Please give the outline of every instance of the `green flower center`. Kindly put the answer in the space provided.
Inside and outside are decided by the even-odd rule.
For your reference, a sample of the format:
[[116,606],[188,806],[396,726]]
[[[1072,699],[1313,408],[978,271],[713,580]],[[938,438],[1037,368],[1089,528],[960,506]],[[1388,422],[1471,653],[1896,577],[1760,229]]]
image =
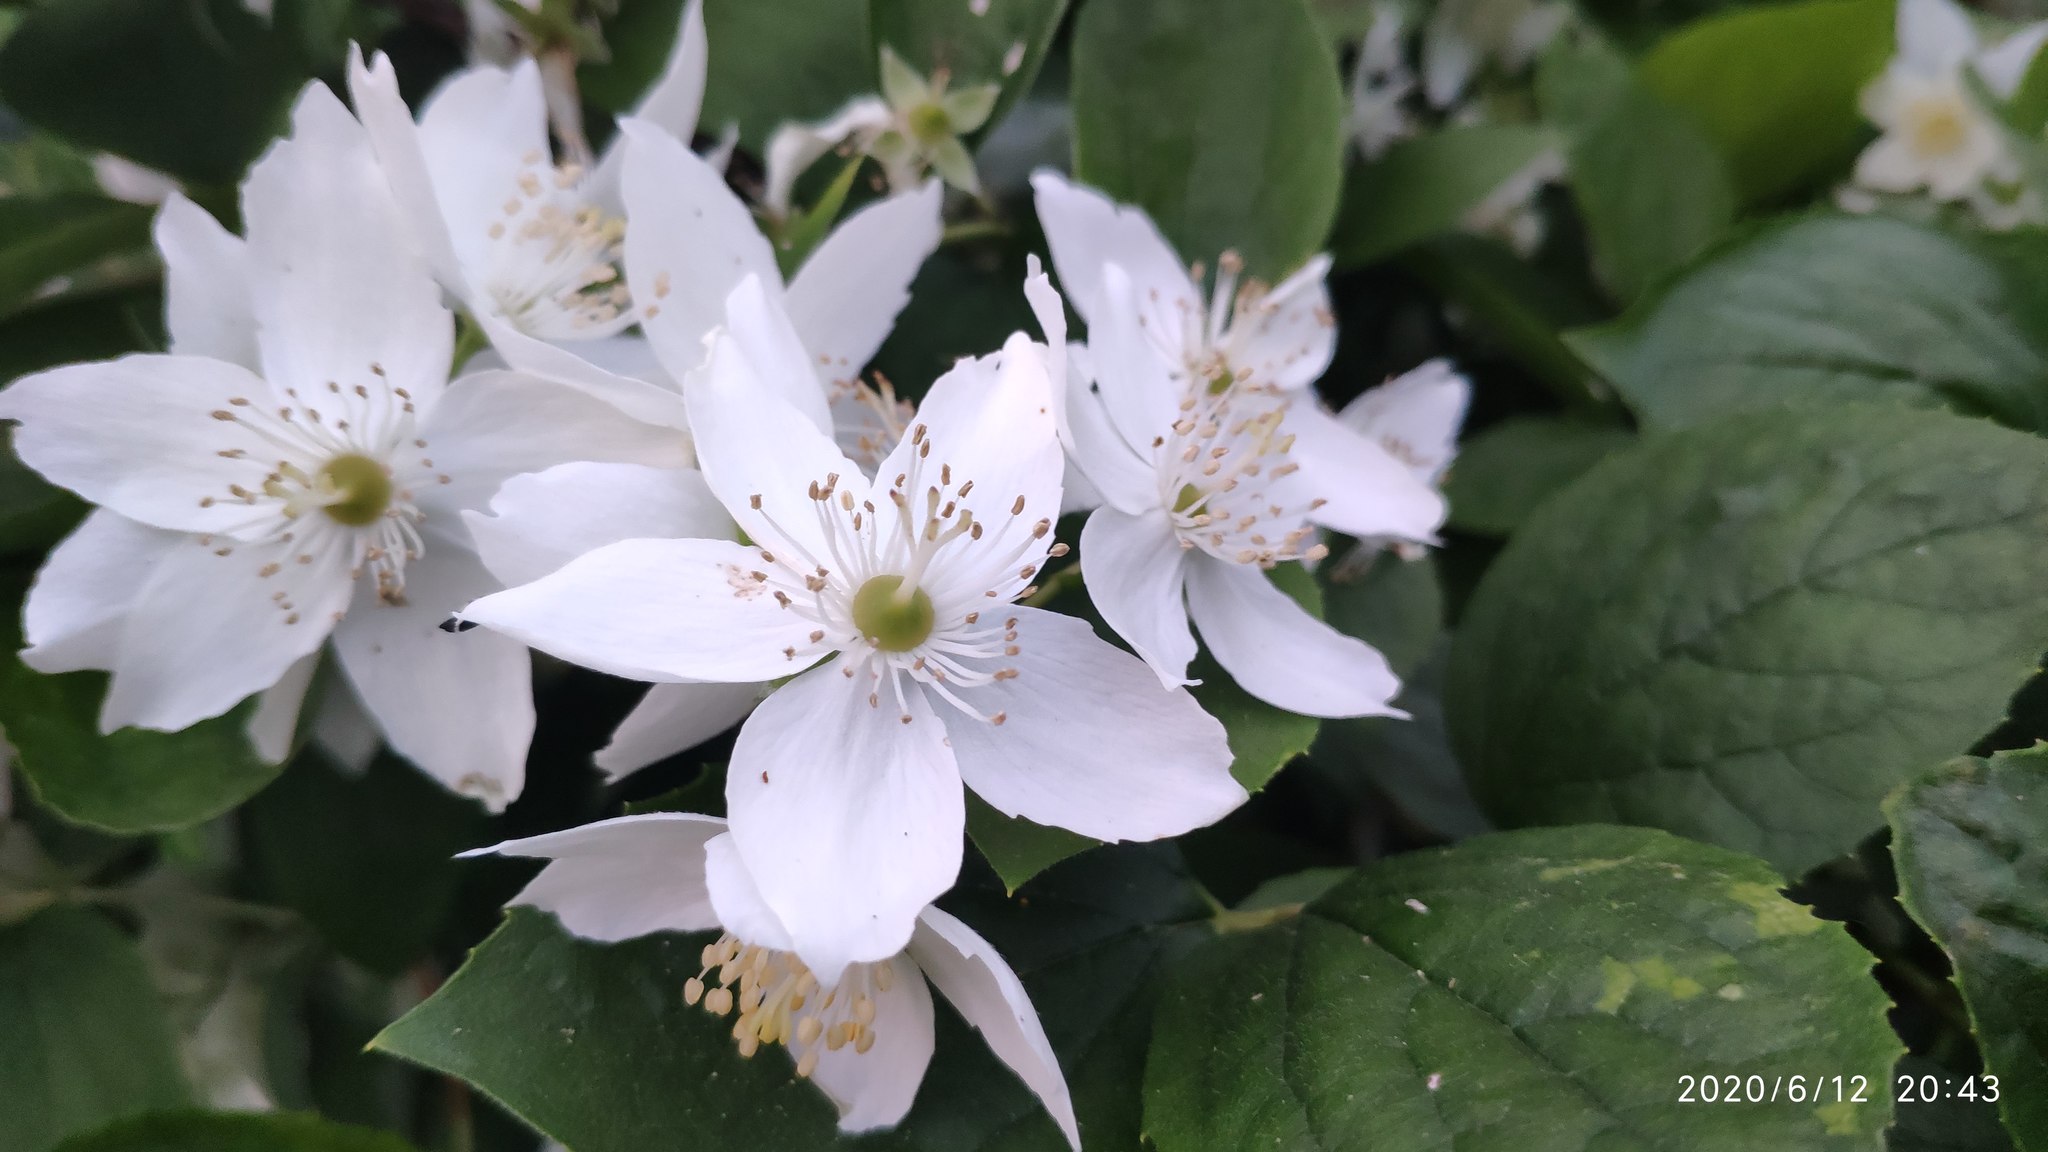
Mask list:
[[1178,493],[1173,510],[1176,514],[1185,513],[1203,499],[1203,493],[1192,484],[1185,484]]
[[853,598],[852,613],[854,624],[868,641],[883,651],[898,652],[908,651],[925,642],[932,633],[935,622],[935,611],[930,597],[920,589],[913,589],[908,599],[898,596],[904,579],[896,574],[872,577],[860,587]]
[[1235,382],[1235,375],[1229,368],[1224,368],[1214,377],[1210,380],[1207,386],[1208,395],[1220,395],[1228,391]]
[[339,498],[323,507],[327,515],[342,524],[355,527],[367,526],[382,517],[390,505],[393,492],[392,480],[379,462],[360,454],[347,454],[334,458],[322,470],[318,478],[330,486]]
[[912,108],[907,115],[907,124],[913,136],[922,144],[935,145],[953,134],[950,117],[942,106],[935,102],[927,102]]

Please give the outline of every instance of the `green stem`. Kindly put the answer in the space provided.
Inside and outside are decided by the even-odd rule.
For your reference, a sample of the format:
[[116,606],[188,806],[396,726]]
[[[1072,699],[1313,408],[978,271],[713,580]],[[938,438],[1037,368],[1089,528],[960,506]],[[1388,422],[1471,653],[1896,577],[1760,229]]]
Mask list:
[[466,312],[459,312],[457,337],[452,360],[451,377],[459,373],[471,358],[489,346],[489,339],[479,323]]
[[1078,563],[1074,563],[1053,573],[1044,579],[1035,592],[1021,601],[1026,607],[1043,608],[1047,606],[1071,585],[1080,581],[1081,573]]
[[1007,222],[992,218],[966,221],[946,226],[942,234],[942,244],[953,244],[982,239],[1012,237],[1015,229]]

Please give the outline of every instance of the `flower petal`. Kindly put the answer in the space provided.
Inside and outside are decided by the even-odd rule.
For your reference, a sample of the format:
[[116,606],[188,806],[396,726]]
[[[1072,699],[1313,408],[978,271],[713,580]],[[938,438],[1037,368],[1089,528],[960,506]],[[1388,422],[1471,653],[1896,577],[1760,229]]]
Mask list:
[[353,386],[364,386],[374,399],[391,387],[404,388],[425,413],[447,382],[454,326],[436,285],[395,202],[366,131],[323,84],[310,82],[294,109],[292,136],[273,145],[242,185],[242,204],[264,375],[283,403],[318,404],[367,428],[371,401],[356,397]]
[[1232,360],[1257,385],[1291,391],[1309,387],[1327,370],[1336,347],[1336,329],[1326,282],[1331,260],[1319,253],[1248,310],[1240,310],[1232,326]]
[[741,722],[760,699],[765,686],[758,684],[655,683],[621,723],[606,746],[595,755],[595,764],[604,772],[608,782],[615,782],[638,770],[701,744]]
[[1457,439],[1471,396],[1470,382],[1443,358],[1431,360],[1357,397],[1339,413],[1339,421],[1347,428],[1381,444],[1393,456],[1405,462],[1424,482],[1435,486],[1455,456]]
[[893,114],[887,103],[877,97],[859,97],[850,101],[825,120],[811,123],[784,123],[771,135],[765,150],[765,177],[764,206],[777,213],[787,212],[791,206],[790,198],[797,180],[810,166],[859,131],[881,131],[891,125]]
[[909,301],[911,284],[925,259],[939,246],[943,224],[941,212],[943,187],[929,181],[916,190],[870,204],[843,220],[811,253],[788,286],[787,311],[804,345],[829,381],[850,381],[858,376],[887,337],[899,313]]
[[354,693],[341,678],[332,678],[323,686],[313,719],[312,740],[345,775],[358,778],[364,773],[383,746],[383,736]]
[[505,842],[463,854],[466,858],[486,854],[547,859],[551,862],[508,904],[552,912],[569,932],[586,939],[614,942],[658,932],[695,932],[718,928],[705,880],[705,845],[725,832],[724,820],[699,814],[658,812],[616,818],[557,832]]
[[908,949],[911,957],[968,1023],[980,1031],[996,1055],[1040,1098],[1075,1152],[1081,1148],[1070,1092],[1037,1013],[1016,974],[989,943],[951,915],[933,906],[924,912]]
[[1899,0],[1896,16],[1899,57],[1916,70],[1926,74],[1939,74],[1961,66],[1977,49],[1977,37],[1967,15],[1953,0]]
[[1116,431],[1131,445],[1148,446],[1164,435],[1181,416],[1181,404],[1188,394],[1189,384],[1159,348],[1157,336],[1150,322],[1158,316],[1158,309],[1141,314],[1137,288],[1119,264],[1105,266],[1098,320],[1089,330],[1089,352],[1096,393],[1100,398]]
[[1020,655],[1007,659],[1020,675],[975,689],[966,698],[987,713],[1003,712],[1003,724],[984,723],[949,709],[946,719],[963,780],[983,799],[1005,813],[1103,840],[1149,840],[1176,835],[1215,821],[1244,801],[1246,792],[1230,775],[1231,755],[1224,729],[1183,689],[1165,690],[1143,662],[1099,638],[1084,620],[1013,605]]
[[[703,13],[703,0],[691,0],[685,8],[664,70],[631,114],[635,119],[653,125],[688,146],[698,127],[708,74],[708,42]],[[623,137],[614,137],[585,186],[594,200],[617,201],[623,162]]]
[[1433,539],[1447,512],[1447,503],[1434,485],[1375,441],[1359,435],[1323,408],[1312,393],[1296,398],[1285,417],[1284,431],[1294,439],[1290,455],[1300,470],[1268,488],[1276,502],[1292,504],[1292,496],[1325,501],[1309,515],[1317,524],[1361,538],[1387,537],[1425,542]]
[[[573,351],[522,332],[508,322],[484,312],[475,317],[504,363],[521,373],[566,385],[613,407],[630,418],[650,424],[681,430],[688,426],[679,390],[622,368],[638,367],[636,355],[613,360],[614,341],[626,341],[623,337],[578,342]],[[631,343],[646,346],[645,339],[631,338]]]
[[727,541],[635,539],[591,551],[541,580],[490,595],[462,609],[460,615],[565,660],[617,676],[648,681],[764,682],[800,671],[815,657],[808,636],[812,626],[802,615],[785,610],[746,574],[760,565],[758,550]]
[[733,836],[753,880],[789,930],[796,950],[823,983],[835,983],[847,963],[884,959],[903,948],[923,907],[953,884],[961,864],[964,800],[947,733],[920,693],[906,693],[904,707],[871,705],[868,683],[851,680],[830,663],[802,675],[769,695],[742,727],[731,758],[726,791]]
[[529,654],[518,640],[485,631],[453,635],[439,628],[463,604],[498,585],[474,555],[437,540],[429,542],[427,555],[407,567],[404,605],[380,602],[374,581],[364,580],[351,613],[335,631],[334,646],[352,689],[394,750],[454,792],[481,800],[490,811],[500,811],[522,792],[527,752],[534,725]]
[[1199,553],[1187,565],[1188,601],[1192,619],[1212,654],[1241,688],[1269,704],[1305,715],[1327,717],[1406,716],[1391,704],[1401,685],[1382,655],[1370,646],[1319,621],[1278,588],[1257,566],[1233,564]]
[[138,593],[137,574],[152,571],[160,560],[187,538],[180,534],[152,528],[100,508],[53,549],[37,574],[23,609],[22,622],[26,647],[20,652],[21,661],[37,671],[49,673],[114,668],[124,618]]
[[619,125],[623,141],[623,196],[629,225],[625,240],[626,268],[633,301],[641,311],[643,329],[673,378],[680,380],[704,360],[704,336],[724,321],[727,295],[748,275],[757,276],[779,296],[782,282],[773,251],[739,198],[728,188],[722,175],[659,127],[626,119]]
[[277,447],[228,414],[242,406],[267,402],[268,386],[246,370],[226,362],[186,356],[134,355],[115,360],[69,365],[22,378],[0,393],[0,418],[20,421],[12,443],[21,459],[47,479],[96,504],[155,527],[190,532],[227,532],[249,524],[252,510],[231,492],[231,487],[260,492],[276,460]]
[[[401,94],[395,67],[385,53],[376,53],[366,66],[358,46],[351,45],[347,81],[351,103],[366,131],[402,215],[432,272],[449,291],[466,300],[472,295],[462,261],[457,256],[449,221],[445,218],[412,111]],[[472,234],[467,245],[473,252],[486,237]]]
[[[873,994],[877,1015],[872,1027],[876,1040],[865,1054],[850,1044],[833,1053],[820,1042],[818,1063],[810,1078],[840,1110],[839,1129],[844,1132],[857,1133],[892,1127],[903,1119],[913,1103],[934,1050],[933,1010],[929,988],[914,962],[901,954],[886,961],[892,968],[890,988]],[[810,1048],[798,1044],[792,1051],[799,1059]]]
[[164,202],[153,225],[154,239],[165,265],[165,309],[172,350],[175,354],[210,357],[255,370],[259,365],[248,259],[243,240],[223,228],[210,214],[175,191]]
[[1164,510],[1156,508],[1141,516],[1132,516],[1104,507],[1091,514],[1080,535],[1081,560],[1091,599],[1105,622],[1135,650],[1168,689],[1190,683],[1185,674],[1198,649],[1189,627],[1184,595],[1183,548]]
[[1992,93],[2002,99],[2012,99],[2048,38],[2048,20],[2028,25],[1977,56],[1973,65]]
[[[1100,496],[1101,502],[1135,516],[1162,506],[1158,475],[1151,463],[1117,430],[1095,380],[1092,357],[1084,345],[1069,348],[1068,396],[1065,406],[1065,434],[1071,465],[1082,473]],[[1065,497],[1071,511],[1075,500],[1071,482]]]
[[257,707],[245,726],[246,734],[260,758],[271,764],[282,763],[291,753],[304,700],[320,662],[320,652],[316,650],[296,662],[275,685],[259,694]]
[[517,372],[489,371],[468,375],[451,386],[421,430],[434,464],[420,475],[419,500],[445,512],[483,507],[509,478],[575,461],[622,462],[672,468],[688,461],[688,446],[677,429],[639,422],[581,391]]
[[1104,266],[1114,263],[1122,267],[1144,300],[1156,292],[1161,313],[1200,309],[1198,293],[1182,261],[1141,208],[1118,204],[1096,189],[1072,182],[1052,170],[1041,170],[1032,176],[1037,208],[1062,291],[1092,330],[1101,316]]
[[[233,546],[226,555],[192,537],[169,550],[148,573],[124,621],[111,684],[99,721],[103,732],[129,726],[172,732],[222,713],[249,696],[275,686],[297,660],[317,649],[333,628],[334,616],[346,609],[352,586],[349,556],[338,533],[324,533],[319,541]],[[307,565],[295,562],[303,547],[312,559]]]
[[652,468],[636,464],[575,462],[512,478],[490,500],[490,512],[466,511],[463,518],[485,566],[507,587],[536,581],[589,551],[627,539],[731,538],[737,529],[695,468]]
[[712,906],[720,924],[726,931],[742,942],[775,951],[790,951],[793,945],[787,930],[772,908],[767,905],[741,859],[731,835],[727,832],[708,842],[705,853],[706,880]]

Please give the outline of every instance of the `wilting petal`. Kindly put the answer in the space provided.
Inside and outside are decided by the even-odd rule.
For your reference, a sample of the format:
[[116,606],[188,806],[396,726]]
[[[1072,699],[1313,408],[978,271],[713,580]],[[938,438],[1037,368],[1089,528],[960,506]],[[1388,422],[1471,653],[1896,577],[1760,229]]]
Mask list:
[[791,681],[767,697],[743,726],[731,758],[726,791],[734,839],[757,886],[788,929],[798,954],[829,984],[849,962],[880,960],[902,949],[920,910],[955,882],[961,859],[965,805],[946,730],[919,693],[908,694],[901,709],[893,698],[871,704],[866,683],[849,679],[829,663]]
[[551,862],[509,904],[551,911],[568,931],[582,938],[612,942],[658,932],[696,932],[718,927],[705,881],[705,844],[724,833],[724,822],[713,816],[663,812],[620,817],[562,831],[509,841],[463,854],[467,858],[486,854],[547,859]]
[[614,732],[609,743],[595,755],[595,762],[609,781],[616,781],[635,771],[701,744],[740,723],[760,699],[765,686],[757,684],[658,683],[650,685],[645,696]]
[[37,574],[23,609],[24,648],[19,658],[36,671],[54,673],[114,667],[123,621],[139,591],[137,574],[153,571],[158,561],[188,538],[181,534],[149,527],[100,508],[54,548]]
[[224,229],[210,214],[175,191],[164,202],[154,224],[154,239],[165,265],[165,309],[172,350],[175,354],[210,357],[255,370],[259,365],[248,259],[243,240]]
[[1401,687],[1382,655],[1361,640],[1343,634],[1314,617],[1274,585],[1264,571],[1253,565],[1232,564],[1198,552],[1188,565],[1188,599],[1191,615],[1204,643],[1242,689],[1275,706],[1305,715],[1331,717],[1404,714],[1390,703]]
[[1019,675],[974,689],[966,698],[987,713],[1004,713],[1003,724],[979,721],[949,709],[945,717],[963,780],[983,799],[1005,813],[1103,840],[1153,840],[1210,824],[1242,803],[1247,793],[1230,775],[1231,755],[1224,730],[1184,689],[1166,690],[1142,661],[1098,638],[1084,620],[1015,605],[1019,655],[1007,658]]
[[490,512],[466,511],[463,518],[485,566],[507,587],[533,582],[596,548],[628,539],[731,538],[737,529],[698,471],[688,468],[653,468],[636,464],[576,462],[509,479],[490,500]]
[[918,189],[867,205],[841,222],[808,257],[788,287],[787,308],[792,323],[822,374],[829,380],[851,380],[860,373],[888,335],[898,315],[910,299],[910,286],[923,262],[939,246],[942,230],[942,186],[930,181]]
[[1080,537],[1081,559],[1090,597],[1106,623],[1140,655],[1168,689],[1188,683],[1186,671],[1198,648],[1188,624],[1183,585],[1184,549],[1165,512],[1156,508],[1141,516],[1130,516],[1108,507],[1091,514]]
[[1035,1009],[1016,974],[988,942],[951,915],[933,906],[923,913],[908,950],[911,957],[966,1021],[980,1031],[993,1051],[1039,1097],[1076,1152],[1081,1148],[1070,1092]]

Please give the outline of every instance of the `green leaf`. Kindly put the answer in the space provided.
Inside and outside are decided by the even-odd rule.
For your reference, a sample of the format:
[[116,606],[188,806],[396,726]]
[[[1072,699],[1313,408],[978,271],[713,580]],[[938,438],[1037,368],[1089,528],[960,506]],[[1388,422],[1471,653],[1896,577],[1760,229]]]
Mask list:
[[1900,790],[1886,803],[1903,905],[1947,952],[1983,1052],[1986,1072],[1998,1076],[1998,1108],[2020,1152],[2048,1150],[2048,744],[2027,750],[1998,753],[1989,759],[1961,758]]
[[1640,62],[1641,80],[1671,104],[1693,116],[1727,158],[1737,195],[1746,206],[1778,200],[1828,180],[1852,159],[1870,133],[1858,109],[1858,94],[1894,51],[1893,4],[1890,0],[1807,0],[1741,9],[1700,20],[1664,39]]
[[1504,538],[1514,532],[1551,494],[1563,488],[1612,453],[1633,443],[1635,436],[1626,428],[1556,416],[1517,416],[1488,428],[1461,445],[1456,462],[1446,479],[1445,491],[1450,503],[1449,526],[1460,531]]
[[73,822],[116,833],[166,831],[191,826],[228,811],[271,782],[282,768],[259,760],[243,731],[253,704],[247,701],[225,715],[170,734],[127,728],[102,736],[96,724],[109,677],[97,671],[42,676],[19,662],[21,581],[0,579],[0,653],[0,727],[19,755],[16,765],[39,801]]
[[1455,747],[1486,810],[1507,826],[1609,820],[1659,827],[1762,856],[1791,874],[1845,851],[1880,824],[1879,801],[1900,781],[1990,731],[2048,643],[2048,594],[2035,575],[2048,565],[2048,442],[1982,422],[1930,411],[1844,406],[1753,413],[1654,438],[1608,459],[1541,507],[1517,532],[1472,597],[1454,652],[1448,698]]
[[[704,9],[710,64],[699,127],[713,135],[729,123],[738,124],[743,145],[758,153],[774,129],[784,121],[822,119],[852,97],[876,91],[876,59],[869,51],[868,5],[850,0],[780,0],[772,5],[749,0],[706,0]],[[686,0],[621,0],[614,15],[602,22],[602,34],[612,59],[578,67],[579,90],[587,102],[616,115],[633,109],[660,74],[671,51]]]
[[[733,1048],[730,1023],[682,1003],[682,981],[697,974],[703,937],[656,936],[610,946],[576,940],[547,915],[517,908],[437,994],[377,1037],[375,1048],[468,1081],[552,1138],[583,1152],[643,1152],[651,1147],[755,1147],[790,1152],[838,1146],[832,1108],[815,1087],[793,1077],[785,1053],[771,1049],[744,1061]],[[946,902],[1002,951],[1025,982],[1070,1081],[1083,1130],[1106,1147],[1137,1146],[1137,1091],[1156,965],[1188,939],[1181,925],[1203,911],[1181,874],[1155,850],[1119,847],[1049,873],[1015,901],[975,888],[957,892]],[[1054,1152],[1067,1146],[1035,1100],[951,1012],[941,1007],[937,1053],[917,1103],[901,1129],[860,1146],[994,1152]]]
[[2039,137],[2048,125],[2048,54],[2037,54],[2022,78],[2020,85],[2004,108],[2000,110],[2002,118],[2013,131],[2024,136]]
[[[1384,861],[1312,904],[1301,917],[1256,931],[1219,937],[1178,968],[1162,1000],[1146,1074],[1146,1130],[1162,1152],[1236,1148],[1349,1150],[1513,1148],[1536,1152],[1662,1148],[1735,1149],[1757,1152],[1873,1147],[1890,1114],[1889,1070],[1901,1047],[1886,1023],[1887,997],[1868,975],[1870,957],[1840,928],[1780,896],[1781,880],[1759,861],[1645,829],[1589,827],[1498,835]],[[1777,1078],[1860,1077],[1868,1103],[1789,1101],[1713,1105],[1681,1102],[1685,1078],[1716,1076],[1768,1091]]]
[[1006,890],[1014,892],[1030,879],[1062,860],[1098,846],[1100,842],[1067,830],[1040,825],[1021,817],[1007,816],[970,791],[967,795],[966,829],[976,847],[1003,881]]
[[138,1113],[187,1105],[188,1099],[169,1027],[135,947],[102,916],[79,908],[54,908],[0,932],[0,1085],[0,1146],[12,1152],[47,1152],[66,1138]]
[[1890,218],[1819,215],[1771,226],[1717,251],[1661,293],[1642,302],[1613,324],[1568,335],[1568,342],[1614,383],[1646,426],[1681,427],[1736,409],[1781,405],[1879,401],[1952,408],[2030,430],[2048,426],[2048,364],[2015,318],[2017,299],[1998,268],[1969,245],[1938,230]]
[[0,316],[15,311],[48,282],[112,254],[148,249],[152,212],[144,206],[84,195],[65,195],[42,198],[0,197]]
[[1472,794],[1452,748],[1444,717],[1443,684],[1449,651],[1448,638],[1441,638],[1427,660],[1407,674],[1395,704],[1409,714],[1409,718],[1371,717],[1325,721],[1309,754],[1308,767],[1339,790],[1357,807],[1375,806],[1389,801],[1418,827],[1446,840],[1457,840],[1495,830]]
[[1609,387],[1561,336],[1562,329],[1587,324],[1606,315],[1591,287],[1530,264],[1497,239],[1469,234],[1446,234],[1409,249],[1403,263],[1437,295],[1470,317],[1476,335],[1489,339],[1571,410],[1609,420],[1621,415]]
[[86,513],[86,506],[70,494],[49,484],[20,461],[11,448],[12,430],[0,427],[0,556],[40,554],[66,535]]
[[1186,261],[1210,261],[1227,249],[1239,251],[1252,275],[1274,280],[1300,266],[1323,245],[1334,216],[1342,177],[1344,100],[1336,59],[1300,0],[1089,0],[1076,21],[1071,103],[1075,111],[1075,170],[1080,179],[1147,211]]
[[905,398],[921,397],[933,381],[963,356],[975,356],[1000,346],[1012,331],[1037,332],[1036,321],[1017,286],[1023,281],[1031,248],[1014,236],[1003,241],[945,245],[923,262],[911,287],[911,299],[875,357],[873,368],[887,377]]
[[1467,215],[1516,174],[1562,141],[1554,131],[1539,125],[1493,124],[1456,127],[1395,143],[1380,159],[1354,167],[1347,177],[1330,250],[1339,268],[1372,263],[1436,236],[1460,230]]
[[187,180],[221,183],[234,181],[285,123],[290,103],[306,75],[288,47],[279,43],[268,23],[237,0],[69,0],[32,7],[0,50],[0,100],[30,122],[88,148],[107,150]]
[[888,46],[925,76],[941,68],[949,72],[951,90],[987,83],[999,84],[1001,91],[993,110],[976,134],[984,139],[1013,104],[1031,88],[1066,10],[1068,0],[986,0],[978,6],[956,0],[870,0],[871,31],[876,47]]
[[462,866],[453,856],[484,841],[488,825],[478,805],[451,794],[409,764],[389,755],[376,758],[360,776],[343,776],[320,757],[305,756],[244,808],[244,841],[250,864],[267,898],[302,913],[341,954],[383,975],[398,976],[426,952],[454,904]]
[[1672,107],[1640,85],[1630,84],[1618,102],[1586,126],[1568,149],[1571,187],[1585,221],[1596,269],[1616,298],[1625,301],[1638,297],[1647,286],[1683,265],[1734,224],[1736,205],[1723,160],[1712,143],[1687,114]]
[[66,1142],[58,1152],[413,1152],[413,1146],[389,1133],[332,1123],[318,1116],[286,1113],[265,1114],[183,1113],[160,1113],[117,1124],[102,1131]]

